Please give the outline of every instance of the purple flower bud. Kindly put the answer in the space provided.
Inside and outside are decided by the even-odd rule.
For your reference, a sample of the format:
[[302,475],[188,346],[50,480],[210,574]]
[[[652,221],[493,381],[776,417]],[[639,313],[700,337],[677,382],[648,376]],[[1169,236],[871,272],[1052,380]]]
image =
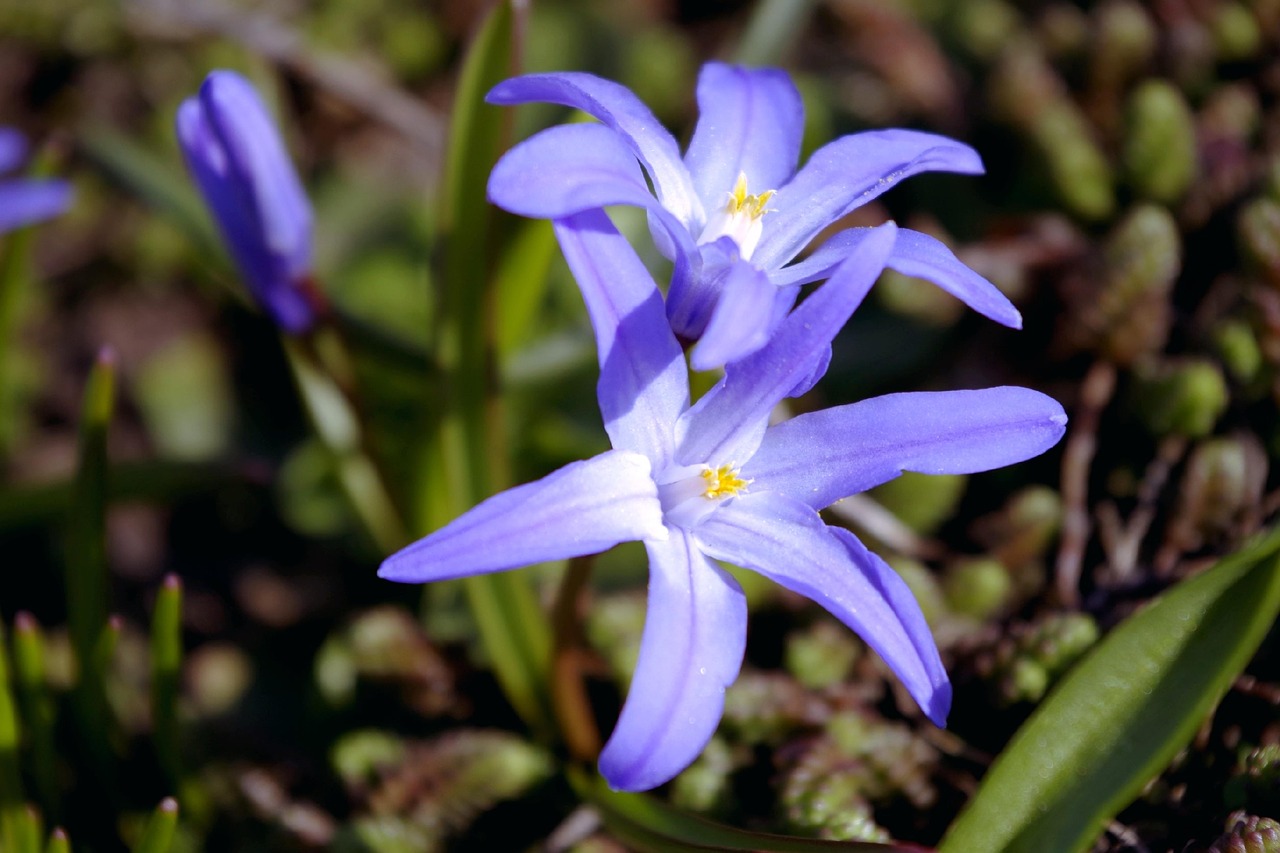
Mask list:
[[304,332],[313,324],[317,309],[311,284],[312,258],[312,210],[282,141],[256,90],[242,75],[222,69],[209,74],[196,97],[189,98],[180,106],[176,120],[177,136],[187,164],[216,221],[242,275],[257,301],[279,326],[291,333]]

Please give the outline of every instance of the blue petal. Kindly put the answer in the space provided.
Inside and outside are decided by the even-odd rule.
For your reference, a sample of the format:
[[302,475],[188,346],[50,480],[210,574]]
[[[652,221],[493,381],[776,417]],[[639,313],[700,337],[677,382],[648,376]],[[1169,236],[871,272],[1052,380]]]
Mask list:
[[[258,302],[279,326],[290,332],[302,332],[314,322],[314,310],[299,286],[299,280],[310,272],[310,236],[294,237],[291,245],[272,246],[258,201],[261,193],[271,194],[272,188],[253,186],[250,175],[239,168],[228,152],[226,141],[212,122],[204,98],[189,98],[180,106],[176,119],[177,136],[185,161],[209,208],[244,280]],[[288,228],[277,225],[276,241],[289,243]],[[311,214],[307,208],[298,221],[309,231]],[[296,179],[291,166],[285,161],[285,170]],[[290,205],[267,201],[282,210]],[[252,146],[253,142],[241,140],[241,144]],[[221,92],[225,87],[218,85],[214,89]]]
[[929,628],[909,588],[894,571],[846,531],[825,526],[813,508],[769,492],[737,497],[706,518],[692,534],[708,556],[755,570],[783,586],[816,602],[856,632],[889,666],[929,718],[939,726],[945,725],[951,699],[951,688]]
[[55,180],[33,180],[16,179],[0,183],[0,233],[47,219],[62,213],[70,204],[72,193],[70,185],[63,181]]
[[677,460],[682,464],[713,464],[744,463],[755,451],[772,408],[811,377],[816,366],[826,355],[830,342],[862,300],[882,270],[894,243],[896,227],[888,222],[869,233],[858,251],[847,258],[826,284],[813,293],[779,325],[768,345],[746,358],[728,365],[724,380],[704,396],[677,423]]
[[747,615],[745,597],[734,579],[700,553],[687,533],[676,529],[667,542],[646,541],[650,562],[648,606],[639,659],[620,718],[599,759],[600,772],[615,790],[644,791],[668,781],[694,760],[714,733],[723,711],[724,689],[736,679],[744,653]]
[[957,298],[979,313],[1003,325],[1017,329],[1022,327],[1022,316],[1004,294],[990,282],[960,261],[945,244],[926,234],[908,229],[899,229],[897,242],[888,264],[890,268],[907,275],[926,279]]
[[762,237],[751,259],[765,269],[777,268],[791,259],[826,226],[886,191],[902,179],[923,171],[937,170],[973,174],[982,173],[981,160],[975,151],[967,145],[937,135],[907,130],[880,130],[845,136],[819,148],[790,182],[779,190],[770,203],[773,212],[765,216]]
[[488,93],[486,101],[500,105],[512,105],[533,102],[550,102],[582,110],[620,133],[649,172],[659,200],[690,232],[700,227],[704,218],[702,207],[695,194],[690,176],[681,159],[677,143],[651,112],[631,91],[616,83],[580,71],[527,75],[502,82]]
[[[955,296],[971,308],[999,323],[1014,328],[1021,328],[1021,315],[1004,294],[990,282],[961,262],[946,245],[931,236],[909,229],[899,229],[898,238],[887,266],[903,274],[926,279]],[[804,260],[770,273],[770,280],[777,286],[799,285],[825,278],[849,252],[854,250],[868,232],[868,228],[851,228],[839,232],[824,242],[820,248]]]
[[743,467],[743,476],[754,478],[757,488],[778,491],[818,509],[892,479],[905,471],[933,474],[974,473],[1013,464],[1035,456],[1054,446],[1065,432],[1066,416],[1060,404],[1043,394],[1026,388],[1008,386],[981,390],[893,394],[798,416],[769,429],[755,455]]
[[738,261],[728,271],[710,319],[697,344],[690,353],[690,365],[697,370],[712,370],[751,354],[765,345],[775,325],[782,315],[775,311],[778,290],[761,270],[746,261]]
[[554,127],[536,134],[507,152],[496,164],[488,182],[488,196],[493,203],[509,211],[532,218],[558,219],[591,209],[621,204],[645,208],[660,221],[680,252],[693,253],[693,243],[688,231],[651,193],[633,153],[617,133],[599,124],[581,124]]
[[26,140],[22,133],[14,129],[6,127],[0,127],[0,173],[15,169],[24,161],[27,150]]
[[537,481],[507,490],[484,501],[440,530],[388,557],[379,568],[379,576],[388,580],[422,583],[514,568],[534,563],[599,553],[621,542],[647,538],[664,539],[667,534],[648,459],[630,451],[614,450],[564,467]]
[[554,223],[562,251],[581,289],[596,335],[601,369],[597,395],[607,431],[615,448],[640,452],[652,460],[655,471],[663,469],[672,459],[675,421],[689,403],[687,373],[681,348],[668,326],[661,294],[646,268],[603,211],[594,210]]
[[788,74],[778,69],[750,69],[713,62],[703,65],[697,84],[699,116],[685,159],[704,209],[710,211],[723,206],[734,187],[740,173],[746,176],[750,194],[778,189],[793,176],[797,165],[804,122],[802,101]]
[[308,199],[273,121],[251,83],[238,73],[223,70],[210,73],[201,87],[200,96],[210,126],[221,142],[229,162],[230,171],[251,195],[266,247],[274,255],[284,260],[286,274],[295,280],[307,275],[311,268],[312,213]]

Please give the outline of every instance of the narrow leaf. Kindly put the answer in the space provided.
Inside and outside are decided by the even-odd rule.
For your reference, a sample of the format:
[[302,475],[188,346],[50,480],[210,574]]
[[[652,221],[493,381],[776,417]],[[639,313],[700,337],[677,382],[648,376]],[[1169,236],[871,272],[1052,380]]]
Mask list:
[[26,612],[20,612],[15,616],[13,641],[15,685],[31,751],[33,774],[40,800],[47,816],[56,817],[60,812],[56,763],[55,724],[56,706],[46,678],[45,645],[42,631],[33,616]]
[[157,597],[153,614],[150,639],[151,669],[151,700],[154,744],[158,758],[171,784],[176,787],[180,781],[181,769],[178,722],[178,703],[182,658],[181,616],[182,610],[182,585],[177,575],[171,574],[165,577]]
[[1280,610],[1280,533],[1277,529],[1199,575],[1182,582],[1117,627],[1076,666],[1014,736],[985,777],[977,793],[944,837],[941,852],[954,853],[982,850],[993,853],[1079,851],[1087,849],[1106,825],[1188,742],[1262,642]]
[[68,836],[64,830],[60,827],[54,829],[50,836],[47,844],[44,849],[44,853],[71,853],[71,849]]
[[142,837],[132,849],[132,853],[168,853],[173,841],[177,824],[179,810],[177,801],[172,798],[166,798],[161,802],[148,821]]
[[25,793],[22,784],[19,755],[20,731],[16,708],[10,688],[9,670],[9,655],[2,626],[0,628],[0,848],[20,850],[23,834],[24,808]]

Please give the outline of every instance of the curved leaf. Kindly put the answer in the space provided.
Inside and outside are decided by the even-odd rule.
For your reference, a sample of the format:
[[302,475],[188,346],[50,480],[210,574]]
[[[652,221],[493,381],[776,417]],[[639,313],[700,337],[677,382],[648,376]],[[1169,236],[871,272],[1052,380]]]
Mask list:
[[1199,575],[1178,584],[1150,606],[1125,620],[1076,666],[1014,736],[985,777],[976,795],[948,831],[940,853],[1084,851],[1107,824],[1188,742],[1259,646],[1280,610],[1280,533],[1277,529]]

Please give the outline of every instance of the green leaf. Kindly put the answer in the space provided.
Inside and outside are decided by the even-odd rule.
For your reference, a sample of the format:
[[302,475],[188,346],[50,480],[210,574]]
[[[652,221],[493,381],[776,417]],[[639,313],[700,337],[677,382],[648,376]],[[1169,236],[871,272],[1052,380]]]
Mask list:
[[815,5],[814,0],[758,0],[747,27],[734,54],[734,62],[757,66],[778,64],[809,19]]
[[151,672],[151,702],[153,722],[153,737],[156,751],[171,785],[178,786],[182,767],[179,750],[178,701],[182,659],[181,616],[182,612],[182,584],[177,575],[170,574],[165,577],[157,597],[153,614],[150,640]]
[[55,828],[50,835],[48,842],[45,848],[45,853],[71,853],[71,849],[68,837],[65,831],[60,828]]
[[68,527],[65,584],[69,630],[79,672],[75,685],[74,702],[79,730],[99,784],[108,785],[113,775],[105,678],[107,665],[119,630],[108,622],[109,585],[105,540],[105,524],[108,474],[107,435],[115,400],[115,358],[111,350],[103,349],[90,373],[84,396],[80,425],[79,464],[73,488]]
[[177,801],[172,798],[166,798],[161,802],[148,821],[142,837],[132,849],[132,853],[167,853],[172,845],[176,829],[179,809]]
[[1280,610],[1280,533],[1277,529],[1199,575],[1182,582],[1117,627],[1076,666],[1025,723],[988,772],[974,798],[950,828],[940,849],[944,853],[968,853],[979,849],[993,853],[1079,851],[1087,849],[1104,827],[1188,742],[1262,642]]
[[172,222],[192,240],[205,255],[222,263],[230,270],[230,263],[214,225],[190,181],[170,160],[143,146],[127,135],[105,127],[90,127],[79,132],[80,146],[101,169],[124,188]]
[[[505,143],[509,115],[485,103],[484,96],[494,85],[514,73],[519,50],[513,2],[500,2],[492,10],[467,53],[456,94],[443,197],[442,232],[444,247],[439,343],[447,406],[428,447],[423,465],[419,528],[432,530],[509,483],[508,458],[497,384],[495,322],[498,294],[494,264],[500,241],[495,233],[495,211],[486,201],[487,177]],[[548,680],[550,676],[551,632],[524,573],[508,572],[463,578],[461,582],[503,691],[522,718],[541,736],[552,731]]]
[[17,712],[10,688],[8,668],[9,656],[2,626],[0,629],[0,846],[4,849],[20,850],[23,831],[25,793],[23,787],[20,770],[19,749],[21,734]]
[[596,807],[609,830],[631,849],[646,851],[776,851],[780,853],[827,853],[834,850],[858,853],[925,853],[919,846],[818,840],[747,831],[723,825],[684,813],[651,795],[615,792],[609,789],[600,777],[592,777],[580,769],[572,768],[569,772],[570,783],[578,794]]
[[45,644],[42,631],[32,615],[26,612],[19,612],[14,619],[13,646],[15,685],[31,751],[34,781],[46,816],[54,818],[60,814],[59,789],[57,776],[55,734],[56,706],[46,677]]

